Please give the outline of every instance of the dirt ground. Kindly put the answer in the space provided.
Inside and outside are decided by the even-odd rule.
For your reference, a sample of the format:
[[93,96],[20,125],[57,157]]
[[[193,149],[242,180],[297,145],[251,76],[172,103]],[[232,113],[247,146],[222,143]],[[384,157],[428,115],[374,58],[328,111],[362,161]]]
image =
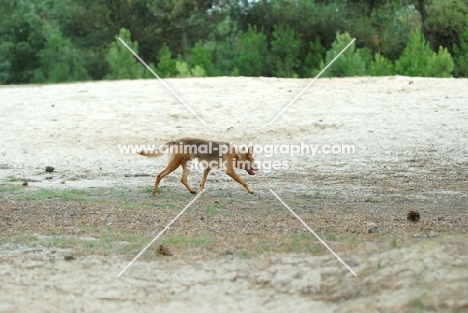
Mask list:
[[[398,77],[320,79],[271,125],[267,125],[310,81],[297,79],[241,78],[172,79],[167,81],[208,125],[203,125],[156,80],[123,81],[34,86],[0,86],[0,139],[0,295],[0,312],[105,312],[305,312],[468,312],[468,102],[467,79],[427,79]],[[121,153],[122,145],[159,144],[186,136],[262,145],[319,145],[318,153],[293,154],[278,150],[275,154],[257,153],[256,158],[262,168],[254,177],[238,172],[257,193],[251,195],[219,170],[209,174],[205,193],[138,259],[119,278],[117,274],[194,198],[180,182],[180,169],[165,178],[156,197],[150,195],[155,176],[164,168],[165,158],[145,158],[134,153]],[[269,191],[275,191],[358,275],[354,277]],[[354,145],[355,153],[327,154],[322,146]],[[202,174],[195,170],[188,179],[197,188]],[[267,170],[271,161],[286,162],[287,168]],[[410,210],[421,214],[418,223],[406,220]],[[159,253],[160,244],[171,251],[172,257]],[[45,172],[46,165],[54,167],[54,172]]]

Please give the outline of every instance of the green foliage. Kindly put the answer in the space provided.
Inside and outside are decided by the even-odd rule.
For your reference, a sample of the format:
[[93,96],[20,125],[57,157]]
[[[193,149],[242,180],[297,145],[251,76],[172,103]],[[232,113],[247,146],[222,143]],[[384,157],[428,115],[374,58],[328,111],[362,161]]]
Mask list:
[[191,77],[191,73],[189,69],[189,67],[187,63],[183,61],[176,61],[176,67],[177,75],[176,77],[182,78]]
[[367,75],[367,70],[372,62],[373,62],[373,54],[370,48],[364,47],[365,48],[356,49],[357,53],[358,52],[362,59],[365,64],[366,72]]
[[286,26],[281,25],[279,26],[275,26],[275,30],[273,32],[273,39],[271,43],[271,52],[276,64],[276,69],[273,70],[273,74],[279,77],[293,77],[297,76],[296,71],[300,63],[299,58],[299,52],[301,45],[301,43],[297,37],[296,33],[290,26],[286,25]]
[[9,80],[10,76],[10,71],[11,65],[9,61],[7,60],[0,63],[0,84],[4,84]]
[[[336,34],[345,30],[359,39],[359,49],[353,46],[328,69],[324,76],[389,75],[393,73],[423,76],[468,76],[468,2],[439,0],[423,1],[352,1],[277,0],[253,1],[126,0],[96,1],[92,0],[0,0],[0,84],[41,83],[93,79],[129,79],[154,77],[119,41],[115,41],[115,35],[123,28],[122,38],[153,68],[157,65],[156,73],[163,77],[233,75],[256,76],[305,77],[315,76],[348,42]],[[417,39],[411,32],[419,27],[423,34]],[[425,8],[425,21],[422,25],[421,2]],[[182,55],[184,63],[176,55]],[[176,68],[176,60],[182,63]],[[452,60],[456,66],[451,70]]]
[[297,77],[296,71],[300,63],[299,57],[300,47],[300,42],[295,32],[289,25],[283,26],[284,25],[276,26],[276,24],[273,33],[273,39],[271,43],[271,52],[276,64],[276,67],[272,73],[278,77]]
[[234,73],[238,74],[234,76],[266,76],[268,71],[269,55],[267,39],[266,35],[257,31],[257,27],[249,25],[247,33],[241,32],[234,47],[235,53],[234,65],[235,65]]
[[367,74],[371,76],[389,76],[394,75],[394,67],[392,62],[388,59],[383,56],[379,53],[375,53],[374,59],[370,64]]
[[315,40],[308,43],[309,48],[309,52],[308,52],[304,63],[306,70],[308,76],[316,76],[320,71],[319,67],[321,62],[323,62],[323,58],[325,54],[326,50],[321,44],[320,39],[317,35]]
[[190,70],[191,76],[194,77],[205,77],[207,76],[205,71],[204,68],[198,65],[196,66]]
[[453,53],[453,43],[458,41],[463,31],[468,25],[468,1],[463,1],[431,0],[427,5],[426,30],[424,34],[434,50],[440,46],[447,47],[450,53]]
[[218,42],[214,54],[215,61],[215,65],[218,71],[219,75],[226,76],[230,76],[234,68],[234,61],[235,57],[234,55],[235,45],[231,43],[229,38],[222,41]]
[[[216,70],[213,63],[213,57],[212,52],[207,46],[202,44],[200,39],[191,50],[190,60],[189,65],[190,63],[191,68],[195,68],[197,66],[202,69],[203,69],[207,76],[216,76]],[[202,74],[197,69],[197,73]]]
[[159,61],[156,72],[160,77],[171,77],[175,76],[177,72],[176,69],[176,60],[172,58],[172,54],[168,46],[164,43],[164,44],[160,50],[158,56]]
[[89,80],[90,78],[84,66],[85,62],[83,55],[80,49],[75,48],[69,39],[64,39],[59,29],[55,27],[51,27],[46,31],[47,35],[46,42],[44,48],[38,52],[38,54],[40,61],[40,67],[34,71],[34,75],[31,81],[34,83],[53,83],[79,81]]
[[397,74],[409,76],[425,76],[427,65],[432,56],[432,52],[428,44],[424,39],[419,29],[410,34],[409,42],[399,59],[395,63],[395,71]]
[[[322,75],[324,77],[336,77],[359,76],[365,75],[366,67],[365,63],[358,49],[357,51],[354,42]],[[332,44],[331,49],[326,52],[325,62],[321,61],[320,64],[320,68],[324,68],[328,64],[350,43],[352,39],[348,32],[342,34],[336,33],[336,40]]]
[[432,57],[430,58],[426,69],[425,76],[432,77],[452,77],[452,73],[454,68],[454,62],[452,57],[446,48],[439,46],[439,50],[437,54],[433,53]]
[[455,67],[454,74],[459,77],[468,77],[468,27],[466,27],[462,34],[460,38],[459,44],[453,44],[454,57],[455,63]]
[[409,76],[434,77],[451,77],[454,65],[453,59],[447,49],[440,47],[437,54],[431,51],[428,44],[424,39],[419,29],[411,34],[409,42],[402,55],[395,63],[395,70],[397,74]]
[[5,84],[20,84],[29,83],[35,69],[41,65],[37,53],[44,47],[43,30],[48,24],[43,18],[36,13],[36,5],[31,1],[2,1],[0,5],[0,63],[3,63],[2,76]]
[[104,77],[107,79],[138,79],[144,77],[145,67],[141,64],[137,60],[129,50],[120,42],[119,37],[138,55],[138,42],[132,42],[130,36],[130,31],[124,28],[123,27],[120,31],[118,36],[116,36],[115,41],[111,43],[110,48],[106,57],[106,60],[109,66],[109,73]]

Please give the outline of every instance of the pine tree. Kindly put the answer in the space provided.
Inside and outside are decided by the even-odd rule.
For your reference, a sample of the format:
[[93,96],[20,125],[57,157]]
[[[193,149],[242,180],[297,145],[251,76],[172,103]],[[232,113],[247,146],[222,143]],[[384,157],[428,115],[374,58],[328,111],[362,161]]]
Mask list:
[[316,76],[320,71],[319,67],[321,62],[323,62],[323,57],[326,51],[326,49],[321,45],[320,38],[317,36],[314,41],[309,42],[309,51],[306,57],[304,65],[305,65],[306,69],[306,73],[308,73],[308,76]]
[[111,43],[106,59],[109,66],[110,71],[105,77],[105,79],[137,79],[145,77],[144,72],[147,70],[122,43],[118,38],[120,37],[138,56],[138,43],[131,41],[130,31],[124,28],[122,28],[119,33],[114,42]]
[[40,59],[40,68],[35,70],[32,80],[33,83],[53,83],[90,80],[90,78],[85,68],[85,60],[83,54],[79,49],[75,48],[69,39],[64,39],[59,29],[55,27],[51,26],[46,29],[46,42],[44,48],[37,53]]
[[164,43],[158,54],[159,63],[158,64],[156,72],[160,77],[172,77],[176,76],[177,73],[176,68],[176,60],[172,58],[172,54],[171,51],[168,46]]
[[[363,59],[360,53],[356,48],[355,43],[353,43],[322,75],[324,77],[336,77],[359,76],[365,75],[366,69],[365,61]],[[327,51],[325,61],[320,63],[320,68],[324,68],[328,64],[353,40],[347,32],[343,34],[336,33],[336,38],[332,45],[331,49]]]
[[235,56],[234,63],[239,75],[246,76],[265,76],[267,75],[269,59],[269,54],[266,35],[257,31],[257,27],[249,25],[247,33],[241,32],[235,45]]
[[399,59],[395,63],[395,71],[397,74],[409,76],[425,76],[427,65],[432,56],[433,53],[430,48],[428,43],[425,40],[419,29],[410,34],[409,42]]
[[213,63],[213,57],[212,51],[205,46],[200,39],[191,50],[190,61],[189,63],[191,68],[196,68],[194,67],[199,66],[198,73],[199,69],[203,69],[205,74],[208,76],[216,76],[216,70]]
[[375,53],[374,59],[370,64],[367,74],[371,76],[389,76],[394,75],[394,66],[390,60],[383,56],[379,53]]
[[295,32],[290,26],[286,25],[275,26],[273,37],[271,52],[276,64],[276,69],[272,72],[278,77],[297,77],[296,70],[300,64],[299,56],[300,48],[300,41]]
[[459,45],[455,44],[453,46],[455,66],[454,74],[458,77],[468,77],[468,27],[466,27],[460,37]]
[[438,53],[433,52],[430,48],[428,43],[425,40],[420,30],[417,30],[410,35],[409,42],[399,59],[395,63],[395,71],[397,74],[409,76],[434,77],[451,77],[453,69],[453,60],[448,50],[440,46]]

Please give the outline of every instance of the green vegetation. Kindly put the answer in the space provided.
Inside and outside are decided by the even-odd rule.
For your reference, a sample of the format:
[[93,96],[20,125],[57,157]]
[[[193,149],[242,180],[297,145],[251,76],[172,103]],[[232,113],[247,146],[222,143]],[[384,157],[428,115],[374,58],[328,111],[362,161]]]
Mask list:
[[437,54],[431,50],[428,43],[427,43],[419,30],[418,30],[411,34],[409,43],[400,58],[395,63],[395,70],[397,74],[409,76],[436,77],[452,77],[451,73],[453,72],[454,64],[453,60],[447,49],[440,46]]
[[211,205],[206,205],[205,208],[205,212],[209,214],[216,214],[218,210],[217,209],[215,206]]
[[376,197],[370,196],[366,198],[365,201],[366,202],[374,203],[378,203],[385,202],[385,199],[383,198]]
[[122,39],[161,77],[248,76],[313,77],[355,37],[357,41],[325,72],[324,76],[399,75],[442,77],[468,77],[468,4],[463,1],[432,0],[427,2],[411,0],[397,1],[318,1],[312,0],[296,1],[276,0],[247,2],[210,0],[206,1],[118,0],[100,1],[80,0],[46,1],[10,0],[1,2],[0,11],[0,84],[56,83],[88,80],[153,78],[152,74],[132,55],[118,38]]

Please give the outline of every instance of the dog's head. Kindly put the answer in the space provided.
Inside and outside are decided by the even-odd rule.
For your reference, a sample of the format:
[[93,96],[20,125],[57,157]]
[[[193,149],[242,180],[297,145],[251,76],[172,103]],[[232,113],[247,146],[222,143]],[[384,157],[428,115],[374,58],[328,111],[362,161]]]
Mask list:
[[255,175],[255,171],[259,170],[258,169],[258,168],[253,157],[253,146],[249,146],[246,153],[238,152],[237,157],[236,167],[247,171],[249,175]]

